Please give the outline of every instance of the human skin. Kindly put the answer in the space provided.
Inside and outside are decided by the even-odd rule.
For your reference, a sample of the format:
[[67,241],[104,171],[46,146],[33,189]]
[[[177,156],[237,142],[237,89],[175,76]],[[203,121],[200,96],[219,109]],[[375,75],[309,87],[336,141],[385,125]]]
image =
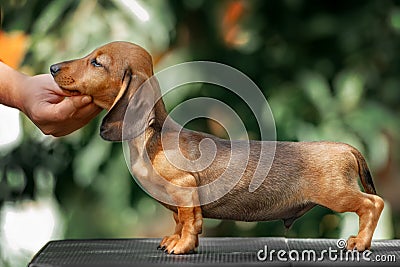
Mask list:
[[30,76],[18,72],[2,62],[0,62],[0,103],[18,109],[28,116],[31,121],[46,135],[52,135],[57,137],[67,135],[84,126],[102,110],[102,109],[92,102],[92,97],[87,95],[72,95],[58,87],[50,74],[45,74]]

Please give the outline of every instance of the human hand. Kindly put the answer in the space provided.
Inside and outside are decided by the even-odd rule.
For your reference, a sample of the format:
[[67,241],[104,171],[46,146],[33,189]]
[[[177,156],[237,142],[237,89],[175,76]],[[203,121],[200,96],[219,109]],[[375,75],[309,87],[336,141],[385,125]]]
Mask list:
[[44,134],[48,135],[52,135],[57,137],[66,135],[84,126],[99,113],[102,109],[93,103],[91,97],[82,95],[73,96],[65,92],[61,89],[57,85],[50,74],[44,74],[33,76],[23,76],[20,86],[19,95],[20,100],[18,105],[19,109],[27,115]]

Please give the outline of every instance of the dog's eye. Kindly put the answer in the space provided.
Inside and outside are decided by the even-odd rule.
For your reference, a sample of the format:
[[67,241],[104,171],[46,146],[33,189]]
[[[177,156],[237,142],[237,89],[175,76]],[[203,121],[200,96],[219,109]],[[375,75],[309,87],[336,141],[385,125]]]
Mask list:
[[95,57],[94,59],[91,60],[91,64],[95,67],[102,67],[102,64],[97,61]]

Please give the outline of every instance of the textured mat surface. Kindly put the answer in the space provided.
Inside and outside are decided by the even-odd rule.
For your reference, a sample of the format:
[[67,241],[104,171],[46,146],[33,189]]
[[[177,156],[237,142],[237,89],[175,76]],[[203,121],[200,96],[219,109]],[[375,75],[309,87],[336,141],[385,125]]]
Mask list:
[[161,239],[120,239],[98,240],[68,240],[52,241],[45,245],[32,260],[28,267],[49,267],[54,266],[61,267],[80,266],[84,267],[107,266],[127,267],[132,266],[189,266],[193,265],[200,266],[252,266],[256,265],[273,266],[370,266],[400,266],[400,240],[373,241],[372,250],[366,253],[350,252],[341,249],[343,244],[333,239],[297,239],[275,238],[201,238],[197,253],[188,255],[168,255],[156,249]]

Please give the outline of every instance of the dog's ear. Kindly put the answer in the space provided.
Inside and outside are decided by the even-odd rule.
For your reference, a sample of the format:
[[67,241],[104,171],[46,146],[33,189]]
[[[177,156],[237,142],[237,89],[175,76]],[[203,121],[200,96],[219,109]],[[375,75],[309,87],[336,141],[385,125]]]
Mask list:
[[147,76],[139,73],[131,74],[131,71],[126,71],[123,80],[121,88],[119,93],[115,100],[113,105],[102,121],[100,132],[102,138],[109,141],[123,141],[132,139],[138,136],[144,132],[150,124],[154,121],[155,115],[154,107],[155,103],[155,93],[151,83]]

